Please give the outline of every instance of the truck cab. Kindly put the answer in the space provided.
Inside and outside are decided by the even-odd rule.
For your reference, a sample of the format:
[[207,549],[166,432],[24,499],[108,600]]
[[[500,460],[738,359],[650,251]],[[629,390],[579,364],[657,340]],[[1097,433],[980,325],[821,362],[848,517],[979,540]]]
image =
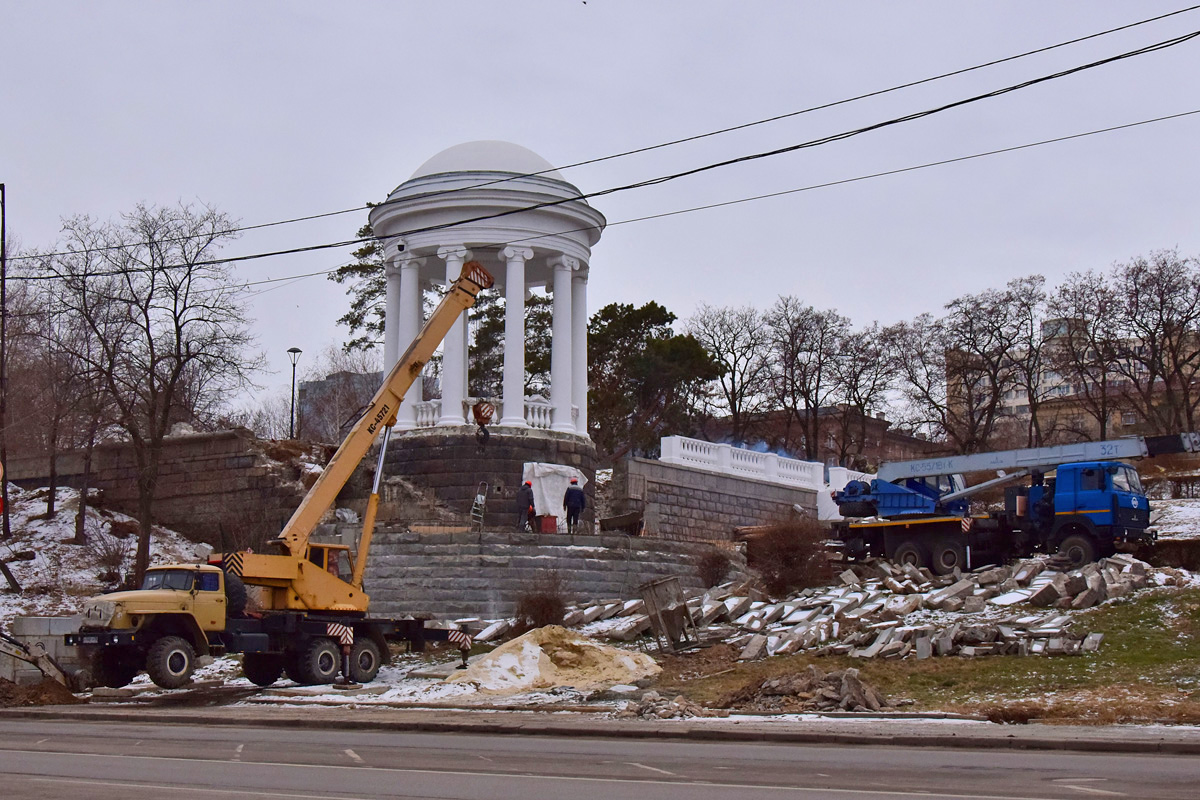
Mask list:
[[[177,564],[149,568],[140,589],[103,594],[84,605],[79,633],[66,636],[66,644],[79,647],[98,685],[123,686],[141,669],[147,669],[155,683],[166,688],[176,688],[190,681],[196,658],[210,654],[209,634],[224,631],[230,613],[227,576],[219,567],[199,564]],[[242,593],[239,605],[244,603],[244,588]]]
[[1068,538],[1083,536],[1093,539],[1098,550],[1092,556],[1113,552],[1116,544],[1154,537],[1149,531],[1149,502],[1143,490],[1136,469],[1126,463],[1107,461],[1092,461],[1059,465],[1052,486],[1052,522],[1047,518],[1046,509],[1051,492],[1049,482],[1042,497],[1035,496],[1033,486],[1030,490],[1030,507],[1041,514],[1043,527],[1049,522],[1048,541],[1055,546],[1062,546]]

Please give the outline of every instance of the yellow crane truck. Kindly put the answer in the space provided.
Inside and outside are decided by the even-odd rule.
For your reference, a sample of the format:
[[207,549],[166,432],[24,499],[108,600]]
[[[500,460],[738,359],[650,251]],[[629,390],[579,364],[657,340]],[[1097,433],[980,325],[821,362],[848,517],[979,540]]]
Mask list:
[[[492,276],[477,262],[469,262],[388,376],[279,535],[270,543],[273,553],[229,552],[210,564],[177,564],[150,568],[140,589],[102,595],[86,603],[79,632],[65,636],[65,643],[79,648],[95,684],[119,688],[130,682],[143,668],[158,686],[175,689],[190,682],[198,657],[241,652],[245,677],[259,686],[268,686],[285,674],[299,684],[333,683],[341,672],[348,681],[372,681],[388,655],[387,641],[406,641],[417,650],[427,641],[453,639],[456,632],[425,628],[422,620],[369,617],[369,600],[362,583],[373,531],[385,454],[401,401],[458,317],[473,305],[479,292],[493,285]],[[312,542],[311,534],[381,432],[383,437],[362,530],[353,555],[347,545]],[[247,611],[247,586],[258,587],[259,609]],[[348,581],[340,576],[352,556]]]

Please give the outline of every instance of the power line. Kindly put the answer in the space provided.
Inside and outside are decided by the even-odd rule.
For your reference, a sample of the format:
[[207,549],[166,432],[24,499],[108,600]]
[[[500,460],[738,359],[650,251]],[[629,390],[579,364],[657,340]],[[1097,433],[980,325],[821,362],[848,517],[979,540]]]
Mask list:
[[[536,172],[525,173],[451,189],[438,190],[427,194],[428,199],[493,185],[604,162],[716,136],[855,102],[964,74],[1076,44],[1200,9],[1199,4],[1112,28],[963,68],[830,102],[745,123],[577,162]],[[358,212],[403,201],[403,198],[395,201],[386,200],[374,206],[368,205],[296,217],[270,222],[231,228],[220,233],[225,235],[307,221]],[[68,250],[32,256],[20,256],[9,259],[15,261],[122,249],[149,244],[142,242],[112,245],[90,250]],[[163,242],[186,241],[201,235],[193,235],[159,240]],[[289,254],[296,251],[282,251],[277,254]],[[366,241],[355,240],[344,245]]]
[[[1177,46],[1200,36],[1200,30],[1189,33],[1109,57],[942,105],[847,131],[772,150],[737,157],[646,180],[602,190],[440,224],[411,229],[383,237],[368,237],[245,255],[191,262],[187,267],[212,266],[286,255],[332,249],[371,242],[383,242],[416,234],[449,229],[477,222],[501,218],[540,209],[665,183],[720,168],[829,144],[888,127],[920,119],[980,101],[997,97],[1101,66]],[[173,268],[170,264],[162,267],[90,273],[94,278]],[[37,276],[25,276],[27,281]]]
[[[610,222],[609,227],[657,219],[827,188],[983,158],[1152,124],[1200,114],[1200,109],[1188,111],[1072,134],[930,162],[877,172],[780,191],[702,205]],[[344,266],[350,266],[354,261],[330,269],[289,276],[242,283],[238,288],[301,280],[333,273]],[[494,245],[500,248],[511,245],[526,244],[546,237],[587,230],[586,227],[512,240]]]

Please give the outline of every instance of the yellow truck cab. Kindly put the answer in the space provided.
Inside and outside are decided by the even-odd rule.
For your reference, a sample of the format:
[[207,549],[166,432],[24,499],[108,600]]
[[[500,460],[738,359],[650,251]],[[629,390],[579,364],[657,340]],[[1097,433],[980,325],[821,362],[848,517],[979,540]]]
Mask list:
[[176,688],[190,681],[197,657],[210,655],[209,634],[224,631],[229,614],[240,615],[245,603],[245,589],[235,577],[231,581],[219,567],[199,564],[177,564],[151,568],[147,571],[141,589],[104,594],[88,602],[83,609],[80,632],[67,636],[67,644],[80,647],[97,685],[124,686],[144,667],[155,683],[166,688]]

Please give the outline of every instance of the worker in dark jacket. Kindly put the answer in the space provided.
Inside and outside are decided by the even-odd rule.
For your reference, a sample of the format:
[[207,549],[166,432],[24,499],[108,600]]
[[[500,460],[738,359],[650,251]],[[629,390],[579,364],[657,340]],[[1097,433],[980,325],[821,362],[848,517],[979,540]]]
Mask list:
[[519,516],[517,530],[522,531],[534,529],[534,519],[535,515],[534,498],[531,481],[525,481],[518,491],[516,497]]
[[564,506],[566,510],[568,533],[574,533],[581,513],[586,507],[586,497],[584,491],[579,487],[577,478],[572,478],[564,496]]

